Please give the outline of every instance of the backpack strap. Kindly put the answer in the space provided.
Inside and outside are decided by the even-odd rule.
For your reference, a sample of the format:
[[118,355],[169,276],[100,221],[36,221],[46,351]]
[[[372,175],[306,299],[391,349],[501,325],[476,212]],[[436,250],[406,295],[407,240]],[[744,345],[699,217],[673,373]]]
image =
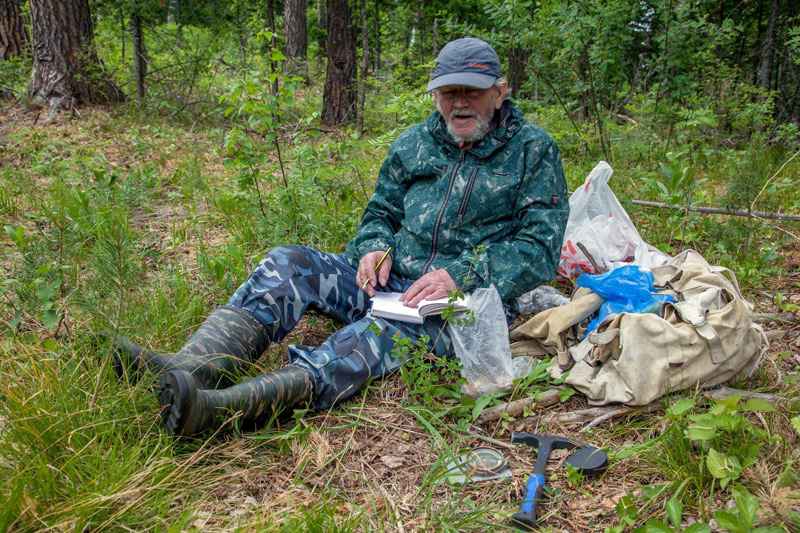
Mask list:
[[735,275],[731,270],[727,268],[722,266],[713,265],[708,267],[710,272],[723,275],[734,287],[736,292],[736,295],[747,305],[748,309],[752,311],[754,309],[754,305],[748,301],[742,296],[740,288],[737,279]]
[[727,356],[718,333],[706,319],[706,310],[699,308],[696,302],[689,301],[667,304],[675,309],[676,315],[683,321],[693,326],[697,332],[708,344],[711,354],[711,358],[714,363],[718,364],[726,360]]

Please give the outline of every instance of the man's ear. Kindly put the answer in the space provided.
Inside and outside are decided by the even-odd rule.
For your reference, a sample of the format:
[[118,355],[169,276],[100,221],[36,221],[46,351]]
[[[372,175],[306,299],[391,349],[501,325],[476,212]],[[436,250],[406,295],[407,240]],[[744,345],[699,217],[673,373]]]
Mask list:
[[506,80],[502,80],[499,85],[498,89],[498,95],[495,101],[495,109],[498,110],[501,108],[502,104],[505,99],[508,87]]

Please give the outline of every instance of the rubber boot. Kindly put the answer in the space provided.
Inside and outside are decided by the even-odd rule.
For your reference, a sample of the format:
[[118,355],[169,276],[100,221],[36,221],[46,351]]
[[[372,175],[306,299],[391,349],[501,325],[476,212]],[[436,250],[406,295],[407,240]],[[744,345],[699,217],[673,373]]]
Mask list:
[[298,365],[289,365],[283,368],[251,379],[225,389],[215,390],[202,389],[194,375],[181,369],[167,372],[160,380],[162,388],[159,396],[162,418],[170,435],[177,436],[190,436],[217,429],[233,414],[240,413],[239,420],[248,424],[261,422],[288,409],[311,400],[312,396],[312,386],[309,374]]
[[147,367],[158,376],[168,371],[180,369],[191,373],[196,377],[201,388],[214,388],[228,386],[246,363],[256,359],[268,348],[270,340],[265,327],[256,319],[246,312],[223,307],[213,309],[205,321],[178,352],[173,354],[163,354],[149,350],[124,338],[118,337],[114,359],[114,368],[118,376],[122,377],[127,373],[136,378]]

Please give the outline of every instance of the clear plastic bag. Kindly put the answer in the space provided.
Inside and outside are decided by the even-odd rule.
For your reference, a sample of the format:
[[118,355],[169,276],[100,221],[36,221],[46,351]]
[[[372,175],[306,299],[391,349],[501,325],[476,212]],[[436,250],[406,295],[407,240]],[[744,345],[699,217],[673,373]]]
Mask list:
[[463,326],[452,323],[449,326],[455,353],[460,359],[462,364],[462,376],[467,380],[461,391],[470,398],[477,398],[486,394],[512,390],[514,376],[512,366],[508,327],[501,299],[494,285],[488,288],[478,289],[471,293],[468,303],[469,310],[473,312],[474,320]]
[[535,314],[554,307],[559,307],[569,302],[569,298],[565,297],[559,290],[553,287],[545,285],[542,285],[533,290],[520,296],[517,300],[520,314]]
[[595,274],[606,272],[625,264],[633,264],[648,270],[665,263],[669,259],[666,255],[644,242],[630,218],[608,185],[613,171],[606,161],[601,161],[590,173],[582,186],[572,194],[569,201],[570,213],[566,229],[558,273],[566,279],[573,279],[584,273]]

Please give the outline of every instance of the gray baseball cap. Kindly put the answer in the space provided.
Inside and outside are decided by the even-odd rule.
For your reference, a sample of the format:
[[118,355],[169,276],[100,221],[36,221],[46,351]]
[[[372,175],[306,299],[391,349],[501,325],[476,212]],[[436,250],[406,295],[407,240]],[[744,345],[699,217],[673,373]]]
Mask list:
[[431,91],[444,86],[455,85],[465,86],[488,90],[496,80],[502,76],[500,61],[496,53],[489,44],[480,39],[468,37],[452,41],[445,45],[436,59],[434,72],[431,80],[427,86],[426,91]]

